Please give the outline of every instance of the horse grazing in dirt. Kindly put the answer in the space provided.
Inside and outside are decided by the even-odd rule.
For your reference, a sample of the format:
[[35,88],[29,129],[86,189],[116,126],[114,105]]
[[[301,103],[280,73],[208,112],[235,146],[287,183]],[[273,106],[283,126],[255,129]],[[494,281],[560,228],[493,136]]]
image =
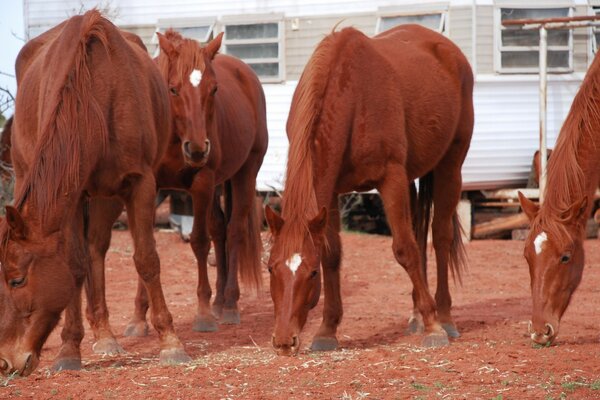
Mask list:
[[104,217],[92,211],[93,204],[86,199],[119,198],[127,207],[135,249],[134,258],[136,268],[152,300],[152,321],[160,336],[160,361],[171,364],[190,360],[173,328],[172,318],[167,308],[160,283],[160,264],[153,235],[154,205],[156,190],[154,171],[166,147],[169,131],[170,110],[166,98],[168,93],[158,70],[142,47],[140,39],[124,34],[94,9],[82,16],[76,16],[25,45],[17,60],[18,89],[12,140],[12,159],[16,175],[15,203],[6,208],[6,218],[0,226],[1,245],[0,320],[0,370],[4,373],[30,374],[38,364],[42,346],[65,310],[65,324],[62,334],[63,343],[54,364],[56,370],[81,367],[80,344],[84,334],[81,312],[81,287],[88,274],[90,256],[87,245],[88,229]]
[[530,231],[525,243],[524,255],[529,265],[533,306],[532,319],[529,325],[529,333],[533,341],[539,344],[551,344],[557,337],[560,321],[570,301],[582,278],[584,263],[584,245],[586,223],[591,211],[593,196],[600,182],[600,109],[600,58],[596,56],[574,100],[568,115],[562,127],[547,168],[547,187],[543,204],[539,206],[519,193],[519,199],[523,210],[530,219]]
[[[217,331],[216,314],[222,323],[240,323],[240,317],[237,305],[239,299],[238,270],[243,282],[258,288],[261,280],[261,251],[260,228],[254,205],[256,177],[268,145],[265,100],[261,85],[256,75],[246,64],[231,56],[216,54],[221,44],[222,34],[202,48],[195,40],[185,38],[170,29],[164,35],[158,34],[161,52],[156,61],[169,88],[172,113],[172,133],[166,153],[156,173],[157,185],[161,188],[184,190],[192,195],[194,211],[194,223],[190,242],[198,263],[198,314],[193,325],[195,331]],[[110,225],[98,228],[96,247],[98,257],[93,264],[94,278],[90,290],[88,316],[97,340],[93,350],[99,353],[116,353],[121,351],[110,328],[104,292],[104,257],[110,241]],[[148,303],[145,287],[139,282],[134,315],[124,335],[142,336],[147,333],[146,315]],[[211,236],[215,246],[218,272],[217,279],[217,293],[211,311],[210,302],[212,294],[207,272],[207,260]],[[216,186],[224,186],[225,213],[221,207],[219,196],[215,191]],[[112,206],[111,214],[115,219],[120,210],[118,204]]]
[[[308,311],[317,304],[320,292],[320,263],[322,263],[325,292],[323,321],[312,343],[313,350],[330,350],[337,347],[336,331],[342,316],[340,285],[340,264],[341,254],[338,194],[355,190],[364,191],[376,188],[381,194],[393,238],[393,252],[396,259],[406,270],[412,282],[415,310],[422,318],[426,335],[423,343],[428,346],[448,345],[448,335],[458,336],[450,314],[451,300],[448,288],[448,266],[459,277],[463,251],[456,209],[461,190],[461,167],[469,147],[473,126],[472,88],[473,76],[467,60],[458,48],[446,38],[428,29],[413,25],[405,25],[385,32],[371,39],[355,29],[347,28],[329,35],[318,46],[303,72],[294,95],[287,127],[290,144],[281,217],[267,207],[266,215],[274,240],[269,265],[271,276],[271,293],[275,308],[275,325],[272,343],[279,354],[295,354],[299,347],[299,334],[307,318]],[[424,258],[431,203],[435,204],[432,229],[438,272],[436,303],[428,291]],[[411,216],[411,196],[417,196],[412,180],[421,177],[418,201]],[[418,330],[419,318],[413,318],[410,327]]]

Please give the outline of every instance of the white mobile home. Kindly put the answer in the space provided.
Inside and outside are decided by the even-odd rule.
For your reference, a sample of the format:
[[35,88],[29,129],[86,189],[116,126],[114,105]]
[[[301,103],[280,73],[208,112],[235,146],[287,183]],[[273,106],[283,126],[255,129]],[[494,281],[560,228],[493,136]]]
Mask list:
[[[502,28],[501,21],[508,19],[594,15],[600,7],[600,0],[453,0],[441,1],[419,0],[176,0],[167,1],[161,0],[72,0],[68,1],[24,0],[25,28],[29,39],[69,16],[95,6],[106,11],[115,23],[140,35],[152,54],[156,48],[154,32],[172,27],[203,42],[220,32],[225,31],[222,51],[238,56],[250,64],[261,77],[266,95],[270,146],[258,179],[258,190],[281,189],[288,146],[285,125],[292,95],[304,66],[318,42],[335,27],[354,26],[370,36],[400,23],[417,22],[444,33],[461,48],[471,63],[476,77],[474,98],[476,122],[471,148],[463,169],[464,190],[481,189],[523,185],[527,179],[533,153],[538,145],[538,31],[510,31]],[[575,94],[596,50],[595,32],[587,28],[573,31],[551,31],[549,35],[548,130],[548,144],[552,147]]]

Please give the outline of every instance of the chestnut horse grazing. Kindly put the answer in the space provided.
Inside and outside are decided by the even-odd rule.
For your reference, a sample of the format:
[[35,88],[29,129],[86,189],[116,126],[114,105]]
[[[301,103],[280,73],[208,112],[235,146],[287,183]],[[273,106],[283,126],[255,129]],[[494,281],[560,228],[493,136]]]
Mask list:
[[600,180],[600,58],[596,56],[575,98],[561,130],[547,167],[547,186],[544,203],[541,207],[519,194],[520,204],[530,220],[530,232],[525,242],[524,255],[529,265],[533,306],[532,318],[529,328],[530,339],[539,344],[551,344],[558,334],[560,321],[582,277],[584,262],[584,243],[586,222],[593,204],[592,200]]
[[[306,321],[308,311],[318,303],[321,282],[319,264],[322,263],[325,299],[322,323],[312,343],[312,350],[330,350],[337,347],[336,331],[342,317],[342,305],[340,289],[340,217],[338,207],[338,194],[355,190],[363,191],[376,188],[381,194],[393,236],[393,252],[396,259],[406,270],[413,284],[413,297],[416,311],[423,318],[426,346],[448,345],[448,335],[458,336],[450,314],[451,302],[448,286],[448,266],[459,278],[462,244],[456,210],[461,190],[461,167],[469,147],[473,126],[473,77],[469,64],[459,49],[444,36],[417,25],[405,25],[385,32],[371,39],[355,29],[347,28],[331,34],[321,42],[304,70],[293,98],[287,128],[290,144],[281,218],[267,207],[266,214],[274,239],[269,265],[271,276],[271,293],[275,308],[275,325],[272,342],[278,354],[295,354],[299,348],[299,334]],[[429,293],[423,266],[431,201],[435,204],[433,223],[433,236],[438,268],[437,304]],[[421,176],[418,204],[414,204],[414,222],[411,214],[411,190],[416,197],[412,181]],[[418,328],[418,318],[410,326]]]
[[81,368],[80,343],[84,334],[81,314],[81,287],[87,275],[90,257],[86,242],[89,226],[95,225],[97,213],[87,211],[88,199],[119,198],[127,207],[135,249],[134,258],[136,268],[151,298],[152,321],[159,334],[162,363],[184,362],[190,360],[174,331],[171,315],[167,309],[160,282],[160,266],[153,235],[155,180],[153,172],[166,148],[170,117],[166,88],[156,67],[144,51],[138,38],[124,34],[94,9],[82,16],[76,16],[25,45],[17,60],[18,90],[12,141],[12,158],[16,175],[15,206],[6,208],[7,215],[0,228],[1,241],[0,324],[0,368],[3,373],[30,374],[38,364],[42,346],[65,309],[65,326],[62,332],[63,343],[54,365],[55,370]]

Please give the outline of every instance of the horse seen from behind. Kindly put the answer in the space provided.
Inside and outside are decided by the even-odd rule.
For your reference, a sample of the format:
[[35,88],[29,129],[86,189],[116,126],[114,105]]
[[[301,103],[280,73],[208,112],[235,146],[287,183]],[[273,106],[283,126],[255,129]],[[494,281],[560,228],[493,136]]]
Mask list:
[[[274,240],[269,262],[271,293],[275,309],[275,324],[272,343],[278,354],[288,355],[297,353],[300,345],[299,334],[306,321],[309,310],[317,304],[321,287],[321,263],[325,293],[322,323],[312,343],[313,350],[331,350],[338,346],[336,332],[342,317],[342,303],[340,289],[340,267],[341,253],[338,193],[376,189],[380,192],[393,237],[392,251],[396,259],[406,270],[413,284],[414,315],[408,327],[415,331],[425,329],[424,345],[439,346],[449,344],[448,335],[456,337],[458,333],[451,317],[451,301],[448,285],[448,268],[459,279],[464,253],[456,209],[461,191],[461,168],[470,144],[473,127],[473,76],[468,61],[457,47],[442,35],[417,25],[403,25],[370,38],[350,27],[329,35],[319,44],[304,70],[293,98],[287,128],[290,144],[281,217],[267,207],[266,215]],[[438,274],[435,302],[429,292],[425,270],[425,250],[432,202],[435,206],[432,227]],[[418,197],[413,181],[420,177]]]
[[94,9],[83,15],[73,17],[26,44],[20,53],[16,65],[18,84],[12,139],[12,160],[16,174],[15,205],[6,207],[6,217],[0,225],[1,245],[0,318],[0,370],[6,374],[29,375],[38,364],[42,346],[65,310],[65,325],[62,332],[63,343],[54,364],[55,369],[72,369],[81,367],[80,344],[84,334],[81,312],[81,288],[88,275],[90,256],[87,245],[88,229],[106,217],[92,211],[92,200],[117,198],[126,204],[133,238],[135,267],[151,299],[153,325],[159,333],[161,363],[187,362],[189,358],[174,331],[172,317],[167,308],[160,283],[160,264],[153,235],[154,205],[156,190],[154,171],[164,152],[169,134],[170,109],[167,100],[168,93],[158,70],[143,48],[139,38],[123,33]]
[[532,341],[542,345],[551,344],[558,335],[560,321],[570,302],[571,298],[582,278],[584,263],[585,226],[593,204],[592,200],[600,181],[600,58],[596,56],[575,98],[561,130],[547,168],[547,182],[544,203],[540,206],[519,193],[519,199],[523,210],[530,219],[530,231],[525,242],[524,255],[529,266],[533,309],[528,330]]

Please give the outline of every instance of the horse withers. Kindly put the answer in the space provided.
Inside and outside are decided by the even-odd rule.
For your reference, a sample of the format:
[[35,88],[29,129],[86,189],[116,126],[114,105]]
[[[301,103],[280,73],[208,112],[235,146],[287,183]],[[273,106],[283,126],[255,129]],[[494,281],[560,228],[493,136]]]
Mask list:
[[[313,350],[331,350],[338,346],[336,332],[342,317],[342,303],[340,289],[340,268],[341,252],[338,194],[351,191],[365,191],[375,188],[380,192],[393,237],[392,251],[397,261],[406,269],[413,285],[414,315],[408,328],[414,331],[425,330],[424,346],[439,346],[449,344],[448,336],[459,336],[451,315],[451,299],[448,287],[448,268],[459,278],[464,255],[456,209],[461,191],[461,168],[470,144],[473,127],[473,75],[468,62],[457,46],[444,36],[417,25],[403,25],[370,38],[351,27],[329,35],[317,46],[300,79],[293,98],[287,128],[290,143],[281,217],[267,207],[266,214],[274,239],[269,262],[271,293],[275,309],[275,324],[272,342],[278,354],[295,354],[300,346],[299,335],[306,321],[309,310],[317,304],[321,287],[321,271],[325,292],[322,323],[312,343]],[[432,202],[435,206],[432,227],[437,264],[437,288],[435,302],[428,290],[425,269],[426,241]],[[418,197],[412,181],[420,177]],[[373,271],[373,278],[377,280],[377,266],[365,265]]]
[[532,341],[542,345],[551,344],[558,335],[560,322],[582,278],[584,263],[585,226],[593,205],[592,200],[600,182],[600,96],[598,90],[600,83],[600,58],[596,56],[573,102],[548,162],[546,191],[543,204],[540,206],[519,193],[519,199],[523,210],[530,219],[530,231],[525,242],[524,255],[529,266],[533,309],[528,331]]
[[94,9],[82,16],[75,16],[25,45],[17,60],[18,89],[15,109],[11,155],[16,175],[15,204],[6,208],[6,218],[1,223],[0,342],[0,369],[3,373],[29,375],[38,364],[42,346],[64,312],[63,342],[54,364],[55,370],[81,368],[80,344],[84,334],[81,312],[81,289],[89,268],[90,256],[87,245],[88,228],[98,223],[93,217],[106,218],[87,209],[91,200],[119,198],[126,205],[134,243],[134,263],[152,300],[152,321],[159,334],[161,363],[176,363],[190,360],[173,328],[172,317],[167,308],[160,282],[160,264],[153,235],[155,184],[154,171],[164,152],[170,130],[168,93],[158,70],[144,50],[140,40],[124,34]]

